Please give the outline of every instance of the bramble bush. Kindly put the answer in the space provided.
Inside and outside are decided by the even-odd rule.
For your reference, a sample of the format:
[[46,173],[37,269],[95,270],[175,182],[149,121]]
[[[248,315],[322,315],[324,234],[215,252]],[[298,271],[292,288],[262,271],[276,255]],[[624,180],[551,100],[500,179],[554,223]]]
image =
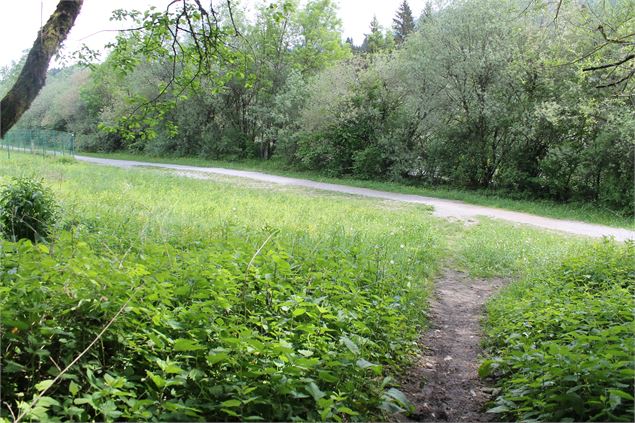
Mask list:
[[635,246],[632,242],[622,245],[606,240],[593,248],[567,258],[558,266],[541,275],[514,284],[489,304],[485,346],[492,356],[482,363],[479,373],[483,377],[494,376],[502,390],[490,411],[510,420],[567,421],[632,421],[634,410],[634,383],[635,327],[632,309],[635,290]]

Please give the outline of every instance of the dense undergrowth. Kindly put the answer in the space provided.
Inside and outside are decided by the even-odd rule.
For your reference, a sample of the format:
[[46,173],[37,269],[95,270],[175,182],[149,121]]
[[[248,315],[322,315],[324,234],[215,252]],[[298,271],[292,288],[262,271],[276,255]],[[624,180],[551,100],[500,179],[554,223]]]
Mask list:
[[420,310],[426,296],[422,285],[407,286],[400,272],[385,271],[375,258],[353,247],[317,250],[273,240],[251,261],[265,233],[251,241],[238,231],[228,231],[223,239],[206,241],[204,245],[170,246],[166,244],[149,244],[127,255],[95,253],[82,229],[62,233],[52,246],[4,243],[2,247],[2,274],[4,338],[4,398],[9,404],[30,399],[89,343],[130,296],[126,309],[90,352],[50,390],[35,416],[49,408],[52,415],[79,420],[104,419],[225,420],[235,418],[241,420],[337,419],[341,416],[372,416],[380,409],[392,410],[400,404],[384,366],[398,366],[412,349],[419,325],[414,310]]
[[565,421],[632,421],[634,411],[633,400],[635,370],[633,360],[635,349],[633,309],[633,295],[635,291],[635,244],[620,245],[608,241],[567,257],[562,262],[537,275],[515,283],[489,304],[486,345],[493,356],[482,364],[480,371],[481,376],[495,376],[502,390],[491,410],[510,420]]
[[[24,412],[32,419],[99,420],[366,420],[408,407],[393,378],[413,353],[419,331],[424,322],[429,277],[440,254],[440,242],[425,208],[392,209],[367,201],[338,197],[306,196],[300,204],[297,194],[186,179],[143,170],[131,172],[17,156],[3,163],[3,176],[41,172],[61,200],[64,218],[48,243],[2,242],[0,249],[0,293],[2,324],[2,417],[10,418]],[[115,315],[114,322],[80,360],[53,384],[53,380],[88,346]],[[44,394],[34,408],[28,407],[39,392]]]

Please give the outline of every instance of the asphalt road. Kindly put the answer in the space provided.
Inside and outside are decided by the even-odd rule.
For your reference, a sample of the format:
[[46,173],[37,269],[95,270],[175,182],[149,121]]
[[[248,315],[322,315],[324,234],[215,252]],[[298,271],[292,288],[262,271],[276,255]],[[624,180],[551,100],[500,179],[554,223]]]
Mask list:
[[635,239],[635,231],[576,221],[548,218],[525,213],[469,204],[460,201],[441,199],[423,196],[397,193],[314,181],[273,175],[258,172],[206,167],[202,167],[101,158],[82,156],[75,156],[77,160],[95,164],[113,166],[122,168],[143,167],[153,167],[177,170],[185,177],[198,177],[202,174],[214,174],[244,178],[275,184],[304,187],[314,189],[410,203],[426,204],[434,208],[433,214],[440,217],[465,219],[483,216],[572,234],[599,238],[605,236],[611,236],[620,241]]

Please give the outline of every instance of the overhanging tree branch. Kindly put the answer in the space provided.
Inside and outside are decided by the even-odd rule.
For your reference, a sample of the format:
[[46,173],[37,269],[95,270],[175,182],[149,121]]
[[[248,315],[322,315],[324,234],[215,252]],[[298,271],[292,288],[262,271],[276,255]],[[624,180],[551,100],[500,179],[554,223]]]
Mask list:
[[15,83],[11,89],[0,102],[0,139],[4,136],[30,106],[46,82],[46,77],[51,58],[57,52],[73,26],[83,4],[83,0],[60,0],[55,11],[40,31],[28,55],[24,65]]
[[585,68],[581,69],[586,72],[590,71],[594,71],[604,69],[615,67],[617,67],[633,59],[635,59],[635,54],[631,54],[618,61],[613,63],[604,64]]

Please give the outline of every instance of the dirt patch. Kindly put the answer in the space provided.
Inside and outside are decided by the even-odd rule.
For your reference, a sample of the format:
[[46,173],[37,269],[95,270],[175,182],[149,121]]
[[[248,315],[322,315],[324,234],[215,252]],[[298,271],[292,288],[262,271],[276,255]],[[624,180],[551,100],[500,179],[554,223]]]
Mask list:
[[420,421],[491,421],[494,416],[484,413],[483,407],[492,394],[492,388],[485,385],[479,378],[477,373],[480,356],[482,352],[480,345],[481,335],[481,319],[486,300],[507,282],[500,279],[474,279],[463,273],[446,269],[441,277],[436,281],[435,295],[431,298],[430,311],[430,328],[421,338],[422,353],[403,379],[401,390],[405,393],[415,406],[414,414],[399,420]]

